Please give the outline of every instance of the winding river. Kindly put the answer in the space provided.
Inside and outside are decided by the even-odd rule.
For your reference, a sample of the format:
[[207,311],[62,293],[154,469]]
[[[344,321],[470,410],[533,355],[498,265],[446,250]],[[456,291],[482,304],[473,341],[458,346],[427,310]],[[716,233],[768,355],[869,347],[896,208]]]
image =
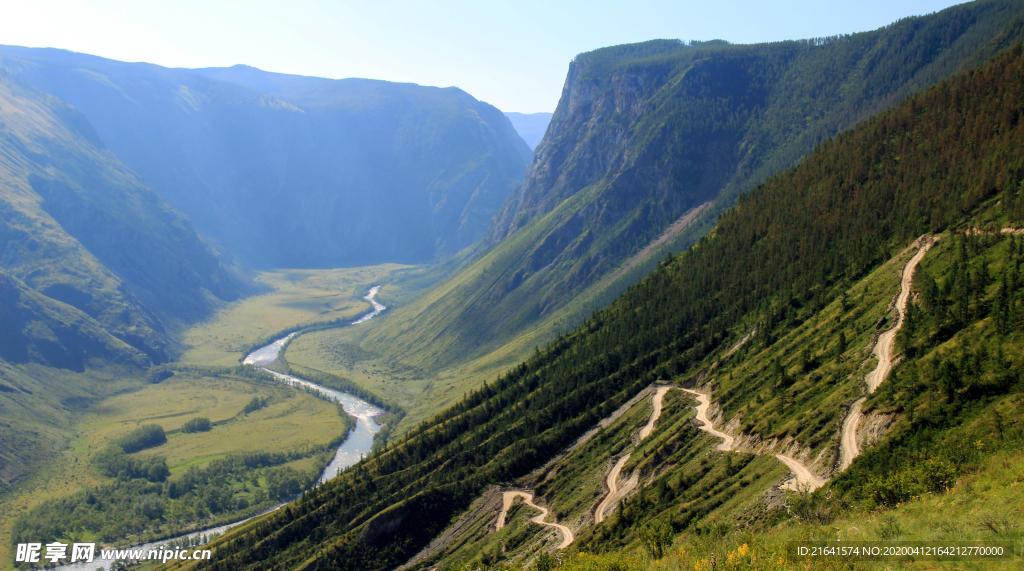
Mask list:
[[[252,352],[243,359],[244,364],[252,365],[274,376],[277,380],[292,386],[312,389],[340,403],[348,414],[356,418],[356,427],[338,449],[332,462],[327,466],[320,479],[321,484],[335,477],[342,470],[354,464],[370,451],[374,435],[380,430],[380,426],[372,418],[383,414],[383,410],[352,395],[293,376],[279,373],[265,367],[276,361],[284,345],[299,333],[292,333]],[[381,286],[374,286],[364,298],[372,304],[373,310],[354,321],[352,325],[363,323],[381,313],[386,307],[374,299]]]
[[[297,332],[288,335],[254,351],[245,357],[242,363],[255,366],[282,382],[291,386],[312,389],[340,403],[348,414],[356,418],[356,427],[339,447],[333,459],[325,469],[319,480],[321,484],[335,477],[344,469],[355,464],[371,450],[373,437],[381,428],[372,418],[385,412],[381,409],[352,395],[293,376],[279,373],[265,368],[276,361],[286,343],[295,336]],[[203,535],[219,535],[251,518],[240,521],[133,547],[145,553],[151,550],[159,550],[170,542],[177,542]],[[53,568],[59,571],[93,571],[98,567],[108,567],[113,561],[100,560],[100,549],[98,545],[93,563],[78,562]],[[352,325],[363,323],[379,314],[387,308],[375,299],[381,286],[374,286],[364,298],[372,304],[373,310],[354,321]],[[283,504],[278,504],[258,515],[265,514],[280,508]]]

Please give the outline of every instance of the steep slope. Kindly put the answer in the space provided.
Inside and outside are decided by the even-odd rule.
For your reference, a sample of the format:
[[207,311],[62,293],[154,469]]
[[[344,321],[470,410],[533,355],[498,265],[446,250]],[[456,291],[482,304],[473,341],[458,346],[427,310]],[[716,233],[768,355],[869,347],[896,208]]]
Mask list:
[[13,364],[37,363],[57,368],[83,372],[88,361],[94,359],[125,363],[141,367],[148,363],[146,356],[104,330],[97,322],[79,310],[45,296],[29,288],[22,282],[0,268],[0,322],[4,323],[0,336],[0,359]]
[[183,216],[173,210],[112,155],[83,116],[67,104],[0,72],[0,381],[0,493],[58,454],[69,435],[71,412],[112,391],[123,390],[123,379],[140,376],[141,369],[173,359],[176,347],[168,332],[186,321],[202,318],[223,302],[237,298],[244,283],[229,275]]
[[932,15],[906,19],[876,31],[832,38],[747,46],[715,42],[688,44],[664,40],[607,48],[577,56],[571,64],[559,104],[522,185],[496,215],[483,244],[492,247],[435,291],[395,313],[362,343],[363,348],[428,369],[499,354],[513,342],[516,356],[576,325],[646,273],[670,250],[678,251],[695,242],[737,197],[773,173],[799,161],[814,145],[952,73],[977,64],[1022,37],[1024,6],[1020,1],[990,0],[957,6]]
[[187,70],[121,62],[56,50],[2,47],[3,68],[41,90],[63,99],[81,111],[113,152],[163,198],[191,219],[200,232],[213,238],[250,265],[266,267],[323,267],[391,262],[426,263],[460,251],[481,236],[494,213],[521,180],[531,153],[505,117],[496,109],[453,87],[445,89],[358,79],[332,80],[269,73],[243,66],[224,69]]
[[[215,542],[214,560],[176,565],[212,569],[300,568],[389,569],[403,563],[488,487],[526,477],[658,378],[713,390],[718,409],[734,424],[740,446],[757,440],[825,456],[834,443],[845,403],[863,391],[865,347],[833,346],[847,328],[870,340],[880,319],[870,313],[900,292],[898,268],[915,252],[910,246],[923,232],[950,232],[936,248],[951,271],[922,288],[922,299],[943,309],[930,321],[908,315],[908,330],[920,332],[903,343],[924,359],[875,392],[869,409],[887,399],[916,409],[882,444],[861,455],[834,485],[839,492],[896,503],[907,498],[900,482],[913,481],[929,491],[942,482],[925,480],[936,466],[954,466],[940,473],[953,477],[968,464],[942,462],[978,449],[971,438],[998,432],[984,421],[992,409],[1011,411],[1024,390],[1020,367],[1024,309],[1019,239],[1006,240],[998,228],[1024,226],[1024,121],[1024,47],[1017,45],[980,69],[957,76],[825,143],[801,163],[755,189],[722,217],[713,232],[688,251],[665,262],[616,301],[503,376],[408,433],[401,440],[293,504]],[[609,523],[575,539],[582,549],[617,549],[638,538],[640,527],[656,516],[669,521],[670,533],[718,523],[702,519],[716,508],[752,495],[764,481],[778,480],[784,470],[774,457],[707,453],[718,441],[684,422],[694,404],[679,408],[672,398],[690,400],[677,390],[666,395],[666,413],[626,467],[658,474],[680,465],[686,480],[664,481],[664,492],[630,501]],[[1016,447],[1024,437],[999,426],[999,442]],[[979,224],[997,229],[981,238],[967,227]],[[925,449],[947,455],[916,464]],[[1002,284],[985,273],[990,264],[1003,273]],[[989,365],[979,354],[998,355]]]
[[164,325],[203,317],[222,300],[231,300],[239,295],[239,287],[192,229],[190,223],[147,188],[106,149],[83,116],[59,100],[32,89],[5,74],[0,76],[0,135],[4,151],[0,159],[0,268],[44,296],[83,312],[103,330],[145,354],[153,362],[164,362],[173,354]]

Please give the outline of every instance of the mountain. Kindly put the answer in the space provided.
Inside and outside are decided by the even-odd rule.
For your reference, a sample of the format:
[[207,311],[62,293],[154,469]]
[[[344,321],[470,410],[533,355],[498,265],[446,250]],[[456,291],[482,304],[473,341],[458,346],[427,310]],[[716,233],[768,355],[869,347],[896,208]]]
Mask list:
[[[958,518],[963,501],[955,481],[979,470],[993,454],[1018,454],[1024,434],[1006,423],[1024,395],[1021,367],[1024,300],[1020,230],[1024,225],[1024,83],[1024,49],[1018,44],[979,69],[955,76],[823,143],[798,165],[770,177],[722,215],[712,232],[684,253],[664,259],[652,273],[584,323],[442,413],[407,432],[400,440],[291,504],[215,541],[213,560],[174,564],[199,569],[393,569],[426,545],[491,486],[536,486],[537,499],[550,507],[548,519],[575,527],[582,552],[593,553],[656,543],[663,546],[684,533],[705,553],[726,535],[748,543],[802,506],[819,505],[818,516],[798,523],[802,536],[836,538],[829,511],[888,510],[957,488],[948,518]],[[641,420],[631,400],[658,381],[665,387],[700,389],[714,398],[713,416],[740,444],[735,452],[711,452],[720,440],[704,436],[687,419],[693,406],[678,389],[668,393],[666,422],[627,464],[641,489],[607,523],[589,525],[590,499],[605,490],[574,463],[544,464],[564,454],[591,453],[601,472],[612,464],[603,461],[634,441],[618,418]],[[450,566],[485,565],[515,554],[521,562],[549,544],[546,528],[519,526],[510,533],[491,529],[498,505],[490,503],[469,514],[472,525],[451,527],[450,539],[492,542],[486,553],[478,549]],[[789,453],[821,475],[834,475],[833,487],[810,504],[786,500],[779,488],[788,469],[770,453]],[[877,334],[891,319],[905,323],[895,336],[899,365],[879,391],[867,394],[865,383]],[[867,449],[846,471],[836,460],[838,428],[858,397],[874,422],[861,441]],[[903,267],[912,256],[921,261],[905,316],[892,315]],[[1018,484],[1006,471],[999,489],[1009,499]],[[415,564],[422,569],[439,562],[429,558]]]
[[215,309],[239,297],[249,287],[245,280],[228,272],[183,216],[174,210],[113,155],[84,116],[68,104],[0,71],[0,394],[0,492],[58,454],[71,435],[71,411],[123,386],[118,384],[126,378],[141,377],[145,368],[174,359],[177,346],[171,335],[185,323],[206,317]]
[[[182,215],[173,210],[108,151],[85,117],[64,102],[42,93],[5,74],[0,74],[0,135],[4,152],[0,160],[0,210],[0,267],[5,273],[9,299],[16,307],[34,307],[49,315],[40,324],[65,316],[79,333],[97,341],[100,330],[144,354],[141,360],[161,363],[171,358],[173,351],[167,327],[206,316],[219,303],[239,297],[240,285],[224,268]],[[108,352],[47,357],[42,353],[18,351],[7,356],[15,360],[72,364],[77,368],[90,357],[103,357]],[[54,351],[79,352],[71,347],[57,348],[64,336],[38,333],[30,312],[24,315],[27,336],[41,334],[55,342]],[[7,335],[21,335],[20,330],[5,325]],[[113,347],[118,344],[103,339],[96,347]],[[73,347],[82,347],[81,341],[69,341]],[[27,294],[26,287],[40,295]]]
[[[661,40],[606,48],[578,55],[571,63],[561,99],[522,184],[500,209],[470,263],[427,295],[395,312],[364,339],[362,349],[430,371],[465,363],[491,361],[504,367],[527,355],[530,349],[577,325],[652,269],[670,251],[679,251],[696,242],[737,198],[776,172],[798,163],[815,145],[953,73],[977,65],[1024,36],[1024,4],[1018,0],[982,0],[926,16],[907,18],[875,31],[829,38],[755,45]],[[445,389],[436,382],[420,406],[435,412]]]
[[7,46],[0,49],[4,69],[29,84],[74,106],[93,126],[98,137],[153,190],[192,221],[198,231],[251,267],[334,267],[390,262],[424,263],[443,258],[470,245],[482,235],[495,212],[520,182],[531,153],[501,112],[456,88],[437,88],[359,79],[332,80],[270,73],[244,66],[200,70],[170,69],[148,64],[119,62],[72,52]]
[[532,150],[536,148],[543,138],[552,117],[552,113],[531,113],[527,114],[514,112],[504,112],[505,116],[511,121],[513,126],[519,134]]

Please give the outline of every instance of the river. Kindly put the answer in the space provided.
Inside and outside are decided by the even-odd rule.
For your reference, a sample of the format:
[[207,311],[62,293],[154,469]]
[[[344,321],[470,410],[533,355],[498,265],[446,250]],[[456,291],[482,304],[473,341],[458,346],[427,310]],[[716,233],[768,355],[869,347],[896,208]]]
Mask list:
[[[242,360],[244,364],[253,365],[270,374],[280,381],[291,386],[313,389],[341,404],[346,413],[356,418],[356,427],[339,447],[333,459],[325,469],[319,480],[320,485],[333,478],[346,468],[355,464],[371,450],[373,437],[381,428],[372,418],[385,412],[381,409],[352,395],[296,377],[280,373],[264,368],[276,361],[285,343],[299,333],[293,333],[253,351]],[[176,542],[202,535],[221,534],[251,518],[240,521],[133,547],[144,552],[161,549],[170,542]],[[99,545],[97,547],[94,561],[90,563],[78,562],[53,568],[59,571],[93,571],[98,567],[108,568],[113,561],[101,560]],[[381,286],[374,286],[364,298],[372,304],[373,310],[354,321],[352,325],[363,323],[379,314],[387,308],[375,299]],[[261,513],[270,513],[285,504],[280,504]]]

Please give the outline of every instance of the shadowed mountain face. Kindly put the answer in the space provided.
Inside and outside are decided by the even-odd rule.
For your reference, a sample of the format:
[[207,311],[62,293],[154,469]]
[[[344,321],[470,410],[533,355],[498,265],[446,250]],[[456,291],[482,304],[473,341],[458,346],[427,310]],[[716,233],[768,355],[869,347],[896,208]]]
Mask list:
[[3,47],[3,67],[26,82],[73,105],[83,113],[109,148],[167,201],[191,219],[197,228],[253,266],[315,267],[395,262],[428,262],[454,253],[478,240],[501,204],[519,184],[532,153],[500,111],[455,88],[436,88],[359,79],[331,80],[269,73],[243,66],[223,69],[187,70],[118,62],[64,51]]
[[3,346],[0,357],[14,363],[34,362],[79,371],[93,358],[138,365],[169,360],[173,352],[165,326],[205,317],[217,303],[239,297],[239,286],[194,231],[190,223],[138,180],[103,144],[87,120],[73,108],[0,72],[0,257]]

